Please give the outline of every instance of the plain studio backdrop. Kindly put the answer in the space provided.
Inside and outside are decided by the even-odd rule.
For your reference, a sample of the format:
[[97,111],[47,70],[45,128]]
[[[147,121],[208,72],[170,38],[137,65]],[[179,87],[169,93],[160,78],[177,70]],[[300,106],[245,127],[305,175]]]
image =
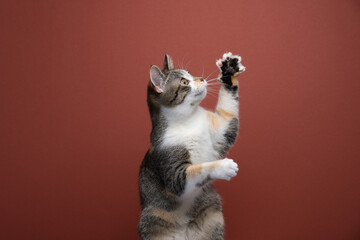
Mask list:
[[[247,70],[240,78],[240,99],[241,119],[239,136],[228,156],[239,164],[239,175],[229,182],[219,180],[215,185],[223,198],[226,227],[226,239],[267,240],[360,240],[360,2],[356,0],[259,1],[255,0],[213,1],[135,1],[108,0],[104,1],[4,0],[0,5],[0,239],[9,240],[21,239],[56,240],[138,239],[137,224],[140,212],[137,180],[139,166],[149,145],[151,127],[146,102],[146,89],[149,78],[149,67],[153,64],[161,66],[166,52],[172,56],[176,66],[187,66],[193,75],[214,78],[219,74],[214,61],[227,51],[241,55]],[[209,95],[202,105],[213,110],[218,97]]]

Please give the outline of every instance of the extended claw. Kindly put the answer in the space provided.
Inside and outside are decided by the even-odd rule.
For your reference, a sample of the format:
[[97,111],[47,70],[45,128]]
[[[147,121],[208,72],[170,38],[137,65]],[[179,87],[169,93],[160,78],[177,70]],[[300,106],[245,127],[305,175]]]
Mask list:
[[232,55],[232,53],[230,52],[226,52],[228,53],[224,53],[223,56],[223,61],[230,58]]
[[221,68],[223,64],[222,65],[222,61],[223,60],[219,59],[216,61],[216,65],[220,68]]

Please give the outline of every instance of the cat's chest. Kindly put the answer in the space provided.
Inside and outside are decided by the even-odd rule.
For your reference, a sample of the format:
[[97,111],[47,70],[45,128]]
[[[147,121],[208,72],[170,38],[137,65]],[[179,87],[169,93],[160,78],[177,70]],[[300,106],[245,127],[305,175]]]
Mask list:
[[170,123],[167,128],[165,132],[163,141],[165,146],[176,146],[180,145],[186,147],[190,154],[191,160],[194,163],[199,163],[214,160],[212,143],[210,133],[209,134],[207,123],[202,121],[202,120],[199,116],[199,119],[195,119],[192,121],[180,123]]

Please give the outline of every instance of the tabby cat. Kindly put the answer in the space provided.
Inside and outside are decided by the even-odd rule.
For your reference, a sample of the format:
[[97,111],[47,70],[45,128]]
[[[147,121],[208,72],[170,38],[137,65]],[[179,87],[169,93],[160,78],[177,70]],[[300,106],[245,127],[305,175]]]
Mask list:
[[241,63],[241,57],[230,53],[225,53],[216,63],[221,72],[218,79],[221,84],[217,106],[215,112],[207,111],[198,105],[205,98],[207,91],[207,81],[200,77],[194,77],[187,71],[183,69],[175,69],[169,56],[165,55],[164,65],[162,71],[156,66],[150,66],[150,77],[147,100],[152,123],[151,142],[150,147],[140,167],[139,184],[141,204],[141,215],[138,228],[141,239],[145,240],[174,239],[199,239],[214,240],[224,239],[224,223],[221,200],[219,195],[211,184],[212,180],[221,179],[229,180],[237,174],[238,166],[234,161],[225,157],[229,149],[233,144],[237,135],[239,106],[238,101],[238,82],[237,77],[246,69]]

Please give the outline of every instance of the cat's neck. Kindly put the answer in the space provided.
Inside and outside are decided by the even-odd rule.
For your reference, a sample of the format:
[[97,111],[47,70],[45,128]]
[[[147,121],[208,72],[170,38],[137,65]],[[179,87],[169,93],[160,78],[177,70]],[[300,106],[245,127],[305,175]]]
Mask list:
[[197,104],[193,105],[189,105],[183,104],[175,107],[168,107],[162,106],[161,109],[161,114],[169,123],[176,122],[181,122],[189,120],[197,111],[199,108],[199,106]]

